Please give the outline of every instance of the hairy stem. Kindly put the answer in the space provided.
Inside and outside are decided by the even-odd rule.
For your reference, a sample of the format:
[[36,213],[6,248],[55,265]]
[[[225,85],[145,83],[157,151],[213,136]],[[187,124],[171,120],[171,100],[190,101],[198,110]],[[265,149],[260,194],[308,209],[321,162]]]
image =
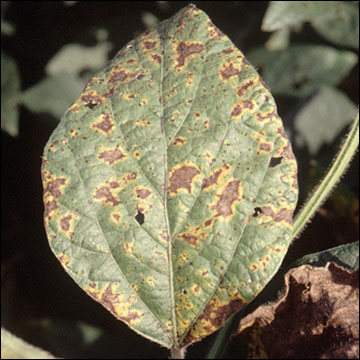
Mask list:
[[330,194],[346,170],[354,155],[358,147],[359,141],[359,113],[358,113],[351,129],[347,136],[347,137],[328,172],[323,179],[294,220],[292,239],[296,238],[307,223]]

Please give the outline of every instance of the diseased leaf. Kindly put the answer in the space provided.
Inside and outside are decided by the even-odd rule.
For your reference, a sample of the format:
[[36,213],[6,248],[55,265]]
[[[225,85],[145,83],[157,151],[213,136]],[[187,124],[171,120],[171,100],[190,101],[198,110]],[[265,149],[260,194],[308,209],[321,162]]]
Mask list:
[[253,300],[276,272],[286,252],[292,230],[292,216],[297,200],[297,166],[271,94],[255,70],[227,37],[213,25],[205,13],[190,4],[172,18],[157,25],[126,45],[104,70],[92,78],[77,101],[68,109],[45,148],[42,170],[45,211],[45,224],[51,248],[67,272],[91,296],[138,333],[169,348],[179,348],[198,340],[218,329],[234,313]]
[[359,291],[358,285],[359,279],[359,269],[349,272],[329,262],[325,268],[314,268],[308,265],[292,269],[285,275],[286,289],[278,301],[261,307],[241,320],[239,325],[237,339],[248,346],[247,358],[283,358],[287,359],[300,358],[306,359],[323,358],[338,358],[355,359],[359,358],[359,326],[358,313]]

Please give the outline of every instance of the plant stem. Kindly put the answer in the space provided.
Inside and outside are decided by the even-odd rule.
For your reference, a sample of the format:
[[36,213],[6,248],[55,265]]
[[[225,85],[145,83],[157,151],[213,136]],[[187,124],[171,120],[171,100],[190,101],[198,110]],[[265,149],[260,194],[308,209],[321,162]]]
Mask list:
[[342,147],[331,167],[326,175],[306,203],[294,220],[292,239],[296,238],[307,223],[330,194],[339,180],[346,170],[354,155],[359,145],[359,113],[358,113],[351,129]]
[[170,359],[185,359],[185,351],[186,347],[179,348],[177,347],[173,347],[171,350],[171,354]]

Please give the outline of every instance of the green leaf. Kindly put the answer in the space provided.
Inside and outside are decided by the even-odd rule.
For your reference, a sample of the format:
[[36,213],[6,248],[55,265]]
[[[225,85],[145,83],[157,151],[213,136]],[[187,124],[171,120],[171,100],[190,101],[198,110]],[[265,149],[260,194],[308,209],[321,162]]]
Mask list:
[[342,2],[330,1],[271,1],[263,19],[262,28],[263,31],[273,31],[292,26],[297,26],[307,21],[326,15],[336,13],[336,8],[333,3],[340,3]]
[[12,334],[8,331],[1,327],[1,359],[56,359],[53,355],[42,349],[34,346],[28,343]]
[[66,73],[77,75],[86,70],[90,70],[97,71],[107,63],[108,57],[107,55],[112,46],[109,42],[104,41],[97,44],[96,46],[90,47],[79,44],[69,44],[64,46],[48,63],[45,69],[48,75],[52,75]]
[[217,330],[229,317],[254,299],[276,272],[287,250],[292,229],[292,216],[297,200],[297,164],[279,118],[273,98],[255,70],[229,39],[213,25],[208,16],[190,4],[170,19],[159,24],[127,44],[104,69],[90,80],[80,97],[66,112],[45,148],[42,169],[44,191],[45,225],[51,248],[67,272],[87,293],[135,331],[179,354],[181,348]]
[[337,84],[348,75],[358,60],[357,55],[352,52],[339,50],[327,46],[298,44],[299,45],[293,45],[283,50],[275,51],[268,51],[262,47],[257,48],[251,51],[247,56],[253,65],[262,69],[262,75],[266,83],[271,89],[273,93],[303,97],[308,96],[318,90],[323,86],[332,86]]
[[311,254],[306,255],[291,265],[291,268],[309,264],[310,265],[320,267],[324,267],[329,262],[333,262],[340,266],[353,270],[359,269],[359,241],[352,243],[343,245],[323,251]]
[[340,45],[358,48],[359,44],[359,7],[358,2],[334,1],[271,1],[264,17],[262,27],[262,31],[270,31],[283,30],[300,26],[305,22],[310,22],[313,27],[326,39]]
[[6,54],[1,52],[1,123],[1,129],[6,131],[9,135],[14,136],[18,135],[18,117],[19,119],[18,107],[20,88],[20,80],[18,70],[16,64],[13,59]]
[[46,77],[38,83],[25,91],[21,96],[22,103],[30,110],[34,112],[45,112],[50,114],[59,119],[60,119],[64,112],[79,94],[85,85],[85,81],[72,74],[68,74],[58,74]]
[[294,121],[294,126],[298,133],[297,141],[302,143],[305,141],[310,153],[314,156],[323,144],[329,144],[334,141],[344,127],[351,123],[357,108],[353,102],[342,92],[334,88],[328,87],[324,87],[306,103],[297,114]]
[[312,25],[318,33],[328,40],[342,46],[348,46],[359,49],[359,2],[338,1],[331,5],[335,6],[336,12],[334,13],[330,12],[316,18],[312,21]]

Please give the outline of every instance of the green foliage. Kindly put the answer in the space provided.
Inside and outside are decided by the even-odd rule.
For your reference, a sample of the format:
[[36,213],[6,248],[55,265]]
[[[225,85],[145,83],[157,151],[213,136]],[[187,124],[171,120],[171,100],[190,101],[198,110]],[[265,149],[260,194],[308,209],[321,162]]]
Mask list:
[[6,55],[5,53],[1,52],[1,94],[2,92],[1,101],[1,128],[9,133],[10,135],[15,136],[18,134],[18,107],[20,88],[20,80],[16,64],[13,59]]

